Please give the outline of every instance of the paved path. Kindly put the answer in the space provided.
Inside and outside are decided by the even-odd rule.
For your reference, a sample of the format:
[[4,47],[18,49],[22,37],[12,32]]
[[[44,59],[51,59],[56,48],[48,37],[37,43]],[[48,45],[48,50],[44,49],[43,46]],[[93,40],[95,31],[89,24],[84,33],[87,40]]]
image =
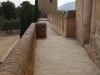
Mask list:
[[35,57],[34,75],[100,75],[100,71],[95,65],[89,58],[86,52],[83,47],[81,47],[80,43],[76,40],[75,39],[67,38],[60,36],[51,30],[51,27],[49,21],[40,21],[43,22],[47,23],[48,35],[49,36],[45,39],[41,39],[37,40],[37,46],[36,50]]

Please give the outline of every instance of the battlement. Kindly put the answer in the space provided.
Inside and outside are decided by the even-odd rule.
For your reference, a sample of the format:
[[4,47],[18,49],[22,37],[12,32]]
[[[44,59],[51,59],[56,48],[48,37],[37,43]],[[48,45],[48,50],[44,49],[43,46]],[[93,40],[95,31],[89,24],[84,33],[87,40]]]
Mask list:
[[[38,20],[42,22],[40,23],[32,23],[23,36],[19,41],[15,47],[13,48],[11,52],[5,60],[0,66],[0,75],[33,75],[34,73],[34,61],[37,65],[37,66],[35,70],[36,71],[35,75],[46,75],[51,73],[52,74],[58,75],[58,73],[64,75],[66,74],[71,75],[79,74],[86,75],[100,75],[100,72],[98,68],[100,68],[100,9],[100,0],[76,0],[76,10],[70,10],[66,12],[64,11],[56,11],[57,7],[57,0],[38,0],[39,2],[39,8],[42,17],[47,17],[49,18],[45,20],[46,19]],[[47,39],[38,40],[37,53],[36,62],[35,59],[35,53],[36,43],[36,38],[45,38],[47,37]],[[49,35],[49,36],[45,36],[48,34],[52,34],[53,32],[54,31],[55,31],[54,36]],[[88,53],[88,54],[93,61],[93,62],[88,58],[87,54]],[[94,62],[97,66],[97,67],[92,63]],[[84,50],[84,46],[87,52],[87,53]],[[75,38],[77,39],[72,39],[72,37]],[[47,27],[45,23],[49,24],[47,25]],[[75,42],[78,40],[80,42]],[[51,29],[52,27],[53,31]]]

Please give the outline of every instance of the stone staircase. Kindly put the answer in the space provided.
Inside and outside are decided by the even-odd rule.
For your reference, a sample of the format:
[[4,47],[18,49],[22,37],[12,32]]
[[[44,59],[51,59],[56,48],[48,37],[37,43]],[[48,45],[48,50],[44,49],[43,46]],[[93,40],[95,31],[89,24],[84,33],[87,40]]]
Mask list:
[[34,75],[100,75],[100,71],[95,65],[89,58],[87,52],[85,50],[76,39],[72,38],[68,38],[66,37],[60,36],[56,33],[53,30],[52,32],[51,23],[48,21],[46,20],[42,21],[44,20],[38,22],[41,23],[46,23],[47,25],[47,38],[45,39],[39,39],[37,40],[37,44],[35,52],[35,56],[34,69]]

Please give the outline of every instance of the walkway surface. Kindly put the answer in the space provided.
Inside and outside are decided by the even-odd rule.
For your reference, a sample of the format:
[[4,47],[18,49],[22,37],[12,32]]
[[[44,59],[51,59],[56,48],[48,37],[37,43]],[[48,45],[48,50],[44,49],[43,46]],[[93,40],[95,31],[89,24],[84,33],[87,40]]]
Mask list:
[[47,34],[49,36],[45,39],[41,39],[37,40],[37,45],[36,49],[35,58],[34,75],[100,75],[100,71],[95,65],[92,61],[93,60],[90,60],[85,50],[84,49],[76,39],[68,38],[62,36],[58,36],[58,34],[57,34],[53,31],[52,31],[51,27],[51,23],[48,21],[44,19],[39,21],[42,22],[43,22],[47,24]]

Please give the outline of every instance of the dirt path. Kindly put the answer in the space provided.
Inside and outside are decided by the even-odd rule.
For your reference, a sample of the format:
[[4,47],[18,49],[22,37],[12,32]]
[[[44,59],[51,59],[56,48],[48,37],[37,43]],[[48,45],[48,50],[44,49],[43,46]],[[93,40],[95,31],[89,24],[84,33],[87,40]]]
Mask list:
[[11,47],[17,39],[18,39],[19,35],[13,35],[11,36],[0,36],[0,60],[3,58],[6,53]]

